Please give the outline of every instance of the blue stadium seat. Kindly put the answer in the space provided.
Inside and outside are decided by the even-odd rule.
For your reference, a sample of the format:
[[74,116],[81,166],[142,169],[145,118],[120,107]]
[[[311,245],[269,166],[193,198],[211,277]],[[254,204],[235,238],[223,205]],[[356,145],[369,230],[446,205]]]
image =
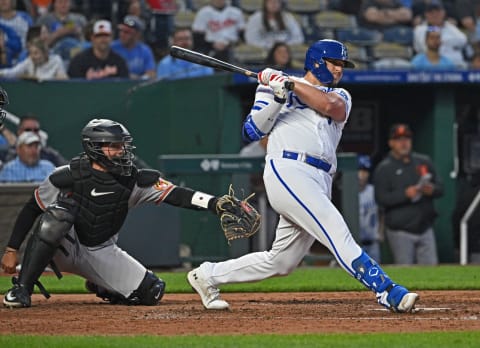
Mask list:
[[383,30],[383,41],[397,43],[410,46],[413,44],[413,30],[411,27],[403,26],[397,26]]
[[382,33],[376,30],[373,30],[361,27],[354,28],[342,29],[337,31],[336,36],[339,41],[346,43],[352,43],[356,45],[363,46],[372,46],[377,44],[382,41]]

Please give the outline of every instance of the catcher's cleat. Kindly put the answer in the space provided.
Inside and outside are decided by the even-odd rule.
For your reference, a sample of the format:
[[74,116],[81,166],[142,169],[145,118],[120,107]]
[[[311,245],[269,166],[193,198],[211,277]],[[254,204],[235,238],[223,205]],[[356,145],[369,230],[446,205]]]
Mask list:
[[197,268],[188,273],[187,277],[188,281],[192,287],[200,296],[203,304],[206,309],[222,310],[229,308],[229,304],[225,301],[220,298],[220,293],[219,289],[215,287],[208,284],[200,270]]
[[4,297],[3,302],[6,307],[14,308],[29,307],[31,306],[31,297],[28,290],[22,285],[17,283],[16,277],[12,279],[14,285],[6,294]]
[[410,292],[405,288],[396,284],[391,290],[387,291],[377,294],[377,299],[378,303],[384,306],[394,312],[403,313],[410,313],[414,311],[416,302],[419,298],[418,294]]

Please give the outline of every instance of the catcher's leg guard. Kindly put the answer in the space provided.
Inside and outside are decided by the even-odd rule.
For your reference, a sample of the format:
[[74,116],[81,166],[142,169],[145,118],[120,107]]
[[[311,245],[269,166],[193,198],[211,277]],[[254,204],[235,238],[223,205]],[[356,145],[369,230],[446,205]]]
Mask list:
[[27,245],[17,283],[27,289],[31,295],[34,285],[46,267],[52,259],[61,241],[73,225],[78,207],[73,199],[64,199],[48,206],[45,212],[40,219],[39,223],[36,227]]
[[156,305],[160,301],[163,296],[165,289],[166,283],[155,275],[152,271],[147,271],[144,278],[141,283],[137,290],[134,291],[127,299],[129,302],[129,304],[148,305]]
[[378,303],[395,312],[411,312],[418,298],[417,294],[408,292],[408,290],[402,286],[395,284],[382,269],[379,265],[364,252],[360,256],[352,262],[352,266],[356,273],[355,277],[360,281],[368,288],[376,293],[377,301]]

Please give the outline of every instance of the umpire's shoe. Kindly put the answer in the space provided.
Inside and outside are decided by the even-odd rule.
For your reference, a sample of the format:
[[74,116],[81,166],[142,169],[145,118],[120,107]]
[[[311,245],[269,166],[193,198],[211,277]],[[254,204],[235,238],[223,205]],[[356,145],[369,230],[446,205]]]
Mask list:
[[11,281],[15,284],[6,294],[3,301],[4,305],[11,308],[16,307],[31,307],[31,299],[29,291],[22,285],[17,283],[17,279],[14,277]]
[[188,273],[187,277],[188,281],[192,287],[200,296],[203,304],[206,309],[210,309],[221,310],[229,308],[229,304],[225,301],[220,298],[220,293],[219,289],[215,287],[208,284],[200,269],[196,268]]

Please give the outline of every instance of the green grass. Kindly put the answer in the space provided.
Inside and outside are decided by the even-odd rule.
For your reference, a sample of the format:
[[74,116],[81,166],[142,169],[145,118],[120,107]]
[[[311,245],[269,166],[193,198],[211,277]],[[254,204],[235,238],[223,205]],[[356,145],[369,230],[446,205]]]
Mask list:
[[[222,286],[222,292],[262,292],[327,291],[352,291],[365,289],[362,285],[340,268],[313,267],[309,268],[299,268],[286,277],[277,277],[254,283],[233,284]],[[480,290],[480,266],[467,266],[443,265],[431,267],[424,266],[406,267],[387,266],[383,268],[393,280],[412,289],[419,290]],[[83,279],[77,276],[67,275],[60,281],[54,276],[41,277],[41,281],[51,293],[82,293],[86,292]],[[192,291],[186,280],[186,272],[156,272],[167,284],[167,292],[174,293],[188,293]],[[10,277],[0,277],[0,293],[6,292],[11,286]]]
[[66,347],[75,347],[82,348],[87,347],[104,348],[111,347],[124,348],[137,347],[222,347],[229,348],[240,347],[244,348],[253,347],[322,347],[349,348],[354,347],[377,348],[397,348],[411,347],[434,348],[468,347],[477,348],[480,341],[480,332],[438,332],[436,333],[412,333],[386,334],[364,334],[286,335],[253,335],[231,336],[181,336],[175,337],[133,336],[123,337],[77,336],[0,336],[0,346],[12,348],[37,347],[61,348]]
[[[12,335],[0,336],[0,347],[129,347],[290,347],[363,347],[370,348],[423,347],[430,348],[457,347],[479,347],[480,332],[459,332],[364,334],[260,335],[224,336],[133,336],[122,337],[118,336],[34,336]],[[276,277],[259,282],[229,285],[222,287],[223,292],[281,292],[304,291],[343,291],[362,290],[366,289],[340,268],[312,267],[298,269],[286,277]],[[441,265],[433,267],[402,267],[390,266],[384,267],[385,271],[397,282],[417,291],[426,290],[480,290],[480,266]],[[55,276],[43,276],[41,281],[51,293],[85,293],[84,280],[78,276],[66,275],[60,282]],[[188,293],[192,291],[186,280],[186,272],[161,272],[156,272],[167,284],[167,293]],[[4,293],[11,286],[10,277],[0,277],[0,293]],[[368,325],[368,322],[362,321],[357,325]]]

